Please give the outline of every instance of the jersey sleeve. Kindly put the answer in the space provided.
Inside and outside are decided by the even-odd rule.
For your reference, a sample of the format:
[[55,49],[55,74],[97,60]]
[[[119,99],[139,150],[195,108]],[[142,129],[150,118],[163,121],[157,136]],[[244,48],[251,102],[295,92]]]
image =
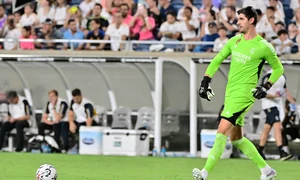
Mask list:
[[47,102],[47,104],[45,108],[45,112],[43,113],[48,114],[50,113],[49,106],[50,102]]
[[72,107],[74,103],[73,99],[72,101],[71,99],[70,108],[70,109],[68,110],[73,111],[73,107]]
[[66,115],[67,110],[68,108],[68,104],[66,102],[62,101],[61,103],[59,112],[62,116],[63,119]]
[[93,116],[93,108],[92,104],[88,103],[84,105],[85,110],[86,114],[87,119],[88,118],[92,118]]
[[236,41],[235,42],[236,38],[237,37],[233,37],[227,42],[223,48],[215,57],[211,62],[208,67],[205,74],[211,77],[212,78],[214,74],[215,74],[219,67],[221,63],[231,55],[231,46],[233,46]]
[[284,69],[281,62],[280,61],[273,46],[269,43],[265,41],[266,47],[265,55],[264,59],[268,62],[271,67],[272,67],[273,71],[269,79],[270,82],[274,84],[280,77],[284,72]]

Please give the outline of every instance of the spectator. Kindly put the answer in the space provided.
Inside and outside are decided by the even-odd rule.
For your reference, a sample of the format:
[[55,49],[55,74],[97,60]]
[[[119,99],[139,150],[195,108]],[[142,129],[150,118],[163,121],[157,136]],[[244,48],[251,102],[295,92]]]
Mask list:
[[[23,39],[31,39],[31,40],[35,39],[33,35],[31,35],[32,28],[30,27],[32,26],[24,26],[22,29],[22,36],[20,37],[21,41]],[[20,42],[20,48],[23,50],[31,50],[35,49],[35,47],[34,42]]]
[[94,126],[97,124],[96,123],[93,118],[94,112],[94,110],[93,103],[89,100],[83,97],[81,91],[78,89],[74,89],[72,92],[73,99],[71,102],[68,116],[69,122],[69,129],[71,133],[78,133],[79,131],[80,126]]
[[5,38],[4,45],[4,49],[7,50],[16,50],[18,45],[18,40],[21,36],[21,31],[15,26],[14,17],[15,16],[11,15],[7,17],[7,22],[4,28],[1,30],[0,35],[1,38]]
[[152,17],[155,21],[155,26],[153,30],[153,34],[156,40],[157,39],[158,39],[157,35],[159,31],[160,25],[161,27],[162,22],[160,14],[160,11],[157,6],[158,6],[158,0],[148,0],[146,1],[149,8],[147,9],[148,17]]
[[183,7],[179,9],[177,16],[177,20],[181,20],[180,21],[184,19],[184,11],[185,7],[189,7],[193,9],[192,19],[197,19],[199,14],[199,11],[197,7],[196,7],[192,4],[192,0],[182,0],[183,2],[184,7],[183,5]]
[[[226,15],[227,7],[230,6],[234,6],[236,8],[236,12],[240,9],[239,5],[238,7],[237,4],[236,0],[226,0],[226,3],[222,8],[220,12],[219,16],[227,21],[228,20]],[[237,14],[238,13],[236,13],[236,17],[238,17]]]
[[4,122],[0,130],[0,150],[2,149],[5,138],[6,133],[10,131],[15,128],[16,128],[17,134],[16,139],[17,137],[16,149],[14,151],[19,152],[23,151],[24,145],[24,128],[28,128],[30,125],[29,120],[30,122],[31,108],[27,100],[23,97],[19,95],[18,95],[16,91],[9,91],[7,94],[7,100],[9,104],[8,107],[8,121]]
[[95,1],[93,0],[84,0],[80,3],[79,7],[82,12],[82,16],[83,18],[87,18],[91,13],[91,11],[93,8],[95,4]]
[[296,9],[294,13],[294,16],[293,20],[295,21],[298,28],[299,33],[300,31],[300,7]]
[[200,38],[197,40],[199,40],[205,35],[210,33],[208,26],[208,24],[211,22],[215,22],[213,23],[218,24],[218,22],[216,18],[216,14],[215,11],[211,10],[209,10],[209,11],[206,18],[204,19],[206,20],[201,22],[202,26],[201,24],[201,29]]
[[290,8],[294,10],[297,10],[295,9],[300,8],[300,0],[291,0],[290,3]]
[[277,38],[270,43],[275,47],[275,49],[278,55],[289,54],[291,53],[291,48],[293,45],[294,44],[293,41],[288,38],[288,33],[287,31],[283,29],[278,32],[278,38]]
[[281,30],[285,30],[286,28],[284,23],[280,21],[276,23],[275,24],[275,33],[279,34],[277,33]]
[[56,0],[56,4],[55,11],[54,19],[52,20],[54,20],[56,29],[59,29],[63,27],[66,19],[67,17],[67,9],[68,7],[66,3],[66,0]]
[[[111,40],[114,42],[111,42],[111,50],[113,51],[117,51],[124,50],[124,43],[120,44],[120,41],[125,41],[129,35],[129,28],[123,21],[122,13],[119,11],[118,11],[114,13],[114,23],[110,24],[107,29],[104,40]],[[100,50],[104,49],[106,43],[102,43],[99,48]]]
[[[206,42],[214,42],[219,36],[217,32],[218,31],[217,26],[218,25],[214,22],[210,22],[208,25],[209,30],[209,34],[206,34],[203,38],[202,36],[201,41]],[[211,45],[197,45],[195,49],[194,48],[194,52],[212,52],[213,50],[213,44]]]
[[[57,29],[52,26],[54,26],[54,22],[50,19],[49,18],[45,20],[46,21],[42,23],[42,29],[38,32],[37,33],[37,38],[39,39],[50,40],[61,39],[62,37],[62,36],[61,32],[57,30]],[[37,42],[35,44],[36,48],[41,49],[56,49],[56,43],[50,42],[43,43]]]
[[199,14],[201,22],[207,22],[207,19],[206,19],[208,16],[208,14],[211,14],[210,11],[214,11],[215,17],[217,17],[218,12],[219,14],[219,9],[217,7],[213,6],[212,1],[213,0],[203,0],[202,2],[202,6],[199,11],[200,14]]
[[218,30],[218,32],[219,38],[218,38],[214,41],[213,52],[220,52],[226,43],[227,43],[228,39],[226,35],[227,35],[227,29],[224,27],[220,27]]
[[[92,40],[100,40],[104,39],[105,33],[104,31],[100,29],[100,20],[98,19],[93,19],[90,23],[91,27],[91,31],[88,33],[87,38],[87,39]],[[100,46],[100,43],[87,43],[85,49],[88,50],[99,50]]]
[[7,19],[7,15],[5,13],[5,9],[3,5],[0,5],[0,30],[3,30],[5,26]]
[[[180,26],[181,27],[180,30],[182,38],[185,41],[194,41],[196,37],[196,29],[200,28],[199,27],[199,23],[198,19],[192,19],[192,8],[189,7],[185,7],[184,14],[184,19],[185,20],[181,21]],[[194,47],[194,45],[189,45],[188,48],[190,50],[192,50]]]
[[163,23],[162,24],[160,27],[159,36],[161,39],[162,40],[177,40],[179,38],[180,34],[178,31],[179,27],[180,29],[180,24],[177,20],[176,22],[176,13],[172,12],[168,12],[167,15],[167,21]]
[[22,25],[20,21],[21,19],[21,13],[18,11],[14,13],[14,17],[15,25],[18,29],[22,29]]
[[41,23],[45,22],[46,19],[53,19],[55,16],[55,9],[52,5],[52,1],[50,0],[41,0],[40,2],[40,6],[37,13],[37,16],[39,20],[39,23]]
[[227,20],[222,18],[222,15],[221,18],[222,21],[221,21],[223,25],[227,30],[227,36],[230,38],[234,36],[235,36],[235,34],[238,30],[237,21],[238,21],[236,17],[236,8],[233,6],[227,6],[226,10],[226,14]]
[[267,8],[266,4],[264,0],[245,0],[243,1],[243,5],[242,7],[252,6],[254,9],[259,9],[263,12],[266,12],[266,8]]
[[170,0],[159,0],[160,8],[160,15],[163,23],[164,22],[165,22],[167,17],[166,17],[168,12],[175,12],[177,15],[177,11],[176,10],[170,2]]
[[29,3],[25,5],[24,9],[24,13],[21,17],[20,22],[22,26],[34,26],[39,24],[39,20],[37,16],[34,12],[34,4],[30,3]]
[[122,5],[121,3],[120,10],[122,14],[123,19],[123,23],[124,23],[129,26],[131,21],[133,17],[134,16],[131,16],[129,12],[129,8],[128,4],[124,3]]
[[154,18],[148,16],[148,14],[144,6],[139,6],[141,7],[136,13],[132,19],[130,23],[130,27],[132,28],[133,34],[131,37],[132,39],[141,40],[150,40],[154,39],[154,36],[152,31],[155,27],[155,22]]
[[[54,132],[54,138],[58,145],[60,146],[60,142],[61,130],[62,123],[67,123],[67,113],[68,105],[66,101],[58,96],[58,92],[55,90],[50,90],[48,94],[49,101],[47,103],[45,110],[42,117],[42,121],[39,125],[38,128],[38,134],[44,136],[45,134],[45,130],[53,130]],[[65,146],[63,149],[67,151],[68,150],[67,148],[66,141],[64,138],[64,142]]]
[[269,0],[269,2],[270,6],[274,8],[275,10],[275,15],[274,13],[275,19],[275,23],[280,21],[284,22],[285,18],[285,15],[282,4],[281,5],[281,1],[279,5],[279,3],[278,0]]
[[[275,18],[274,13],[275,15],[275,9],[272,7],[268,7],[265,14],[261,16],[259,15],[258,21],[256,27],[257,33],[263,37],[267,40],[270,41],[275,37],[275,39],[277,35],[275,31]],[[262,12],[259,9],[258,13],[259,14]],[[259,12],[260,11],[260,13]]]
[[[167,21],[162,23],[162,24],[159,31],[158,36],[160,39],[160,41],[178,41],[180,34],[179,30],[180,28],[180,24],[177,20],[176,22],[176,12],[172,11],[171,11],[167,13]],[[166,44],[167,45],[159,44],[155,44],[150,46],[150,51],[160,51],[165,48],[166,49],[174,49],[178,46],[174,45]]]
[[93,12],[91,17],[88,17],[87,28],[89,30],[91,30],[91,28],[90,24],[91,20],[96,19],[98,19],[100,23],[100,29],[104,31],[106,31],[107,28],[109,24],[107,20],[101,17],[102,5],[98,3],[97,2],[93,8],[92,12]]
[[[76,23],[75,20],[71,19],[68,23],[69,29],[63,33],[63,39],[74,40],[80,40],[84,39],[84,35],[82,31],[81,31],[76,27]],[[72,48],[73,45],[73,49],[78,50],[82,49],[83,44],[82,43],[74,42],[72,44],[70,43],[65,43],[64,45],[64,49]]]
[[117,12],[119,7],[120,9],[121,4],[124,3],[123,0],[106,0],[105,5],[106,5],[106,9],[108,13],[113,14],[116,10]]
[[298,45],[300,42],[300,35],[297,29],[297,27],[295,23],[293,22],[289,24],[288,29],[288,36],[290,40],[295,44],[292,46],[291,53],[295,53],[300,52],[300,46]]
[[82,11],[77,6],[73,6],[68,10],[67,15],[67,17],[65,22],[64,25],[64,29],[68,29],[68,23],[70,19],[75,20],[76,26],[79,29],[83,31],[84,30],[88,27],[86,27],[87,21],[82,16]]

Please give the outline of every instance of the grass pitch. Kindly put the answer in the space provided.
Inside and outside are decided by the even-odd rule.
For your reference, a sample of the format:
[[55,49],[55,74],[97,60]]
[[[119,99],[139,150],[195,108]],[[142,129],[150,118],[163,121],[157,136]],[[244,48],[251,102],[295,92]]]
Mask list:
[[[55,166],[58,172],[58,180],[192,180],[191,171],[194,167],[203,168],[206,159],[191,158],[169,158],[147,157],[133,157],[99,156],[68,155],[60,154],[42,154],[20,153],[0,153],[0,180],[34,180],[36,171],[39,166],[46,163]],[[225,160],[221,159],[209,176],[209,180],[259,180],[260,172],[250,160],[238,159],[233,159]],[[287,162],[269,161],[268,163],[277,170],[278,174],[277,180],[295,180],[300,178],[299,168],[300,162],[294,161]]]

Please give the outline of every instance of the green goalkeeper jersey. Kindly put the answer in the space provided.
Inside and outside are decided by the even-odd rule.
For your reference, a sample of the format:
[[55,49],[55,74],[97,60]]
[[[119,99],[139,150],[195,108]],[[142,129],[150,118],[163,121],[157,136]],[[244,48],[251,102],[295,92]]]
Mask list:
[[235,36],[228,41],[224,47],[212,61],[206,70],[206,74],[212,77],[219,67],[223,60],[224,60],[231,55],[230,69],[229,72],[225,98],[229,99],[233,98],[237,100],[240,98],[241,100],[247,98],[248,100],[255,101],[251,90],[256,87],[263,66],[266,60],[272,68],[273,72],[269,80],[270,82],[275,83],[279,77],[283,74],[283,67],[280,61],[277,56],[273,46],[260,36],[258,35],[254,38],[250,40],[244,39],[243,33]]

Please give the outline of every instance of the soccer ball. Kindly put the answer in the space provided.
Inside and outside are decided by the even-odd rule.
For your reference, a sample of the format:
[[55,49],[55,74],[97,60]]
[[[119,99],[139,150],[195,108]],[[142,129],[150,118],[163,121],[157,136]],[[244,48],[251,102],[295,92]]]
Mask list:
[[36,180],[57,180],[57,172],[55,168],[51,165],[47,164],[42,164],[44,165],[41,165],[38,169],[36,173]]

